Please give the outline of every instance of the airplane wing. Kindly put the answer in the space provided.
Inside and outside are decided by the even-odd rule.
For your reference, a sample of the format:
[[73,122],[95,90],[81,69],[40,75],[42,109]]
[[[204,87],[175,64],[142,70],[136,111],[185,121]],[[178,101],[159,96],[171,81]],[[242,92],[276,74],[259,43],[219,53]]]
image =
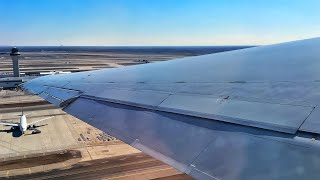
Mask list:
[[320,175],[320,106],[320,38],[251,48],[214,54],[184,58],[176,60],[103,70],[92,71],[60,75],[51,75],[35,79],[23,84],[22,88],[43,98],[57,106],[62,107],[64,111],[106,132],[115,137],[197,179],[246,179],[317,179]]
[[54,117],[55,116],[51,116],[51,117],[44,118],[30,123],[29,122],[28,126],[31,125],[35,124],[40,122]]
[[9,126],[16,126],[14,127],[20,126],[18,124],[10,123],[6,123],[0,122],[0,125]]

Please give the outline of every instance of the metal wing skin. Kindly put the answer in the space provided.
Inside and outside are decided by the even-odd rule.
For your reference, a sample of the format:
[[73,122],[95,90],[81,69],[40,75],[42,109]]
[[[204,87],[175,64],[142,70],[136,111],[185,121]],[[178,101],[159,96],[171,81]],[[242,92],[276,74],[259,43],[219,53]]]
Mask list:
[[222,179],[226,180],[241,179],[249,180],[253,179],[318,179],[320,175],[320,145],[319,141],[320,127],[320,38],[292,42],[187,58],[163,62],[110,69],[60,75],[51,75],[35,79],[23,84],[22,88],[33,93],[62,108],[66,112],[106,132],[152,156],[198,179]]
[[18,124],[10,123],[6,123],[0,122],[0,125],[8,126],[12,126],[16,127],[20,126]]
[[28,126],[41,122],[52,118],[55,116],[51,116],[51,117],[44,118],[30,123],[28,123]]

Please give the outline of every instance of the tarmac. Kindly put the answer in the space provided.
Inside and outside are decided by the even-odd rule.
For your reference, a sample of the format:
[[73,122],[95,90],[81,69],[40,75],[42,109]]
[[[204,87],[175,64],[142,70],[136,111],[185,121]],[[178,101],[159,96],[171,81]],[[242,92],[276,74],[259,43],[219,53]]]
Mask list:
[[171,175],[173,180],[178,177],[181,179],[187,179],[185,180],[192,179],[185,175],[180,175],[177,171],[161,162],[141,153],[135,153],[137,154],[126,155],[117,157],[100,159],[84,162],[79,163],[69,167],[58,170],[54,170],[46,172],[42,172],[26,175],[20,175],[3,179],[7,179],[22,179],[20,180],[29,179],[94,179],[115,179],[119,180],[126,179],[135,179],[139,180],[144,179],[156,179],[165,177],[170,179]]
[[[148,60],[148,62],[152,62],[161,61],[184,57],[187,55],[185,54],[173,53],[165,54],[167,53],[160,54],[156,52],[151,54],[141,53],[123,53],[119,52],[107,53],[74,53],[52,52],[21,52],[20,61],[20,73],[41,72],[64,71],[69,71],[74,72],[79,71],[94,70],[104,68],[111,68],[131,65],[142,64],[146,63],[142,60]],[[12,61],[10,56],[0,56],[1,62],[0,74],[2,73],[6,74],[8,73],[12,73]]]
[[[143,180],[152,179],[160,179],[164,178],[169,180],[184,179],[192,179],[187,176],[167,165],[146,155],[134,148],[68,114],[48,103],[39,97],[20,91],[0,90],[0,122],[18,123],[22,110],[27,116],[27,121],[32,122],[50,116],[55,117],[39,123],[37,128],[42,132],[39,134],[34,134],[30,131],[23,135],[18,131],[11,131],[9,126],[0,126],[0,179],[131,179]],[[146,59],[151,62],[167,60],[187,56],[183,54],[144,54],[100,53],[41,53],[22,53],[21,58],[20,65],[22,73],[62,71],[82,71],[105,68],[111,68],[146,63],[141,59]],[[1,60],[0,74],[11,74],[11,60],[9,56],[3,56]]]
[[[32,122],[46,117],[53,116],[55,117],[37,124],[40,134],[32,134],[30,131],[23,135],[20,131],[11,131],[9,126],[0,126],[0,178],[11,179],[118,179],[153,179],[166,177],[168,178],[189,179],[189,177],[169,166],[142,153],[138,150],[95,128],[70,115],[69,115],[38,97],[25,92],[4,90],[0,92],[0,120],[4,122],[17,123],[22,110],[27,114],[27,121]],[[74,155],[69,155],[71,150]]]
[[10,97],[6,96],[2,96],[0,106],[0,118],[2,122],[15,123],[19,123],[19,116],[24,110],[24,114],[28,114],[27,119],[28,123],[50,116],[54,116],[54,118],[49,119],[38,124],[41,127],[37,128],[42,131],[42,133],[33,135],[30,131],[24,135],[19,131],[10,131],[10,127],[4,126],[0,126],[0,158],[7,159],[11,157],[20,156],[37,153],[44,153],[50,151],[55,151],[70,148],[76,148],[81,147],[81,144],[77,142],[76,132],[67,120],[68,116],[62,111],[45,102],[45,101],[35,96],[28,95],[26,96],[14,96]]

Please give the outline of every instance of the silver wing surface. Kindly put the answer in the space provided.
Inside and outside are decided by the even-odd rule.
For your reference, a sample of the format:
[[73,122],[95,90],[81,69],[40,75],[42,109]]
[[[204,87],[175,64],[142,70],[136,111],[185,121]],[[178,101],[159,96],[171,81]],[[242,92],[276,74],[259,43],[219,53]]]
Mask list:
[[23,89],[38,95],[57,106],[62,107],[64,111],[110,134],[152,156],[198,179],[247,179],[318,179],[320,175],[320,145],[319,141],[320,127],[320,38],[306,40],[252,48],[221,53],[179,59],[170,61],[110,69],[59,75],[51,75],[32,80],[22,85]]

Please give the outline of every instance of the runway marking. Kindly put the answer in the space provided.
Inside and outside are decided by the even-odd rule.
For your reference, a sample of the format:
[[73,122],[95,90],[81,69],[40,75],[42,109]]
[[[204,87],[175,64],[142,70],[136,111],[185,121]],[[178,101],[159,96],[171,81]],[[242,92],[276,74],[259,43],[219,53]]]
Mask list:
[[162,169],[158,170],[160,169],[156,170],[151,170],[138,173],[136,173],[125,175],[119,176],[108,178],[105,179],[112,179],[123,178],[131,176],[140,175],[150,173],[159,171],[163,171],[173,169],[171,168],[163,168],[165,169]]
[[87,147],[84,148],[86,149],[91,160],[93,160],[93,159]]

